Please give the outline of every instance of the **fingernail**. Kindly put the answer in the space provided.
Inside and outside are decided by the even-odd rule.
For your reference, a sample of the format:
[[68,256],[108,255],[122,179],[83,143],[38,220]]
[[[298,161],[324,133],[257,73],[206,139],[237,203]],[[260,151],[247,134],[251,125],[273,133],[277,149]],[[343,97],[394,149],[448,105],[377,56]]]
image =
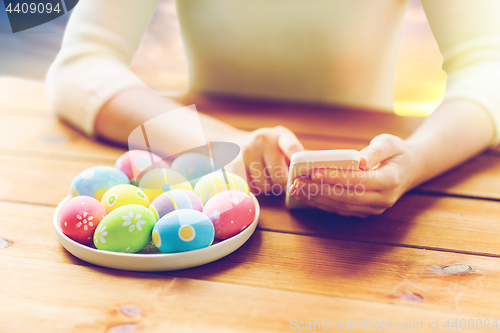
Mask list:
[[363,171],[369,170],[368,169],[368,159],[366,157],[362,156],[361,156],[359,168],[360,169]]
[[312,176],[313,180],[323,179],[324,178],[324,174],[320,172],[316,172],[313,176],[313,178]]
[[291,185],[289,191],[290,194],[293,195],[295,194],[296,189],[294,185]]

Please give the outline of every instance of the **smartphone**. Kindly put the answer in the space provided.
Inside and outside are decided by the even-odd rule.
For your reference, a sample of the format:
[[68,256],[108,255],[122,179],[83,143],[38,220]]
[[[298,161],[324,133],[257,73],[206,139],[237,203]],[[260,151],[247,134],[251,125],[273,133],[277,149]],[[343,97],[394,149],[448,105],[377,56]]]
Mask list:
[[290,167],[286,192],[286,206],[290,209],[313,208],[295,199],[295,197],[289,194],[290,187],[295,179],[300,176],[310,177],[314,169],[323,168],[349,170],[358,170],[360,159],[360,155],[358,151],[350,149],[340,149],[336,150],[306,151],[296,153],[291,156]]

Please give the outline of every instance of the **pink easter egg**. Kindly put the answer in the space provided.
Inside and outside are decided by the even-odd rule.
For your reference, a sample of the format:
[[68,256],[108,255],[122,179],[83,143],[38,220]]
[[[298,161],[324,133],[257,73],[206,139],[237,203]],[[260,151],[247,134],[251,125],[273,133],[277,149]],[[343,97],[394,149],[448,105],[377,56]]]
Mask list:
[[143,150],[132,150],[125,153],[118,158],[115,164],[115,168],[125,173],[129,178],[132,183],[138,183],[139,177],[143,171],[147,169],[164,168],[169,168],[169,165],[164,161],[157,155]]
[[95,230],[97,226],[106,214],[106,210],[99,201],[91,197],[85,196],[79,196],[71,199],[62,207],[59,216],[59,220],[60,226],[64,234],[79,243],[84,244],[94,241],[92,239]]
[[212,197],[206,204],[203,209],[203,213],[208,216],[214,225],[215,231],[215,237],[223,240],[231,237],[237,234],[249,226],[253,222],[255,214],[255,206],[254,202],[250,196],[243,192],[235,190],[228,190],[219,193]]

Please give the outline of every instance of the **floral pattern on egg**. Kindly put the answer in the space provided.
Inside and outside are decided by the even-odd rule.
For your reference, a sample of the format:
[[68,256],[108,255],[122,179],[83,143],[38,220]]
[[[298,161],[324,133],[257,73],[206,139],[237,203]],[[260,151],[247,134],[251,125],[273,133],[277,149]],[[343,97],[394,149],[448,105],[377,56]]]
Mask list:
[[132,204],[120,207],[109,213],[101,222],[99,226],[95,231],[94,236],[94,245],[100,250],[135,253],[143,249],[151,240],[151,233],[156,221],[152,212],[147,208],[141,205]]
[[59,222],[61,229],[65,235],[78,242],[84,244],[91,242],[94,231],[106,214],[105,210],[101,203],[95,199],[87,196],[80,196],[71,199],[63,206],[59,215]]

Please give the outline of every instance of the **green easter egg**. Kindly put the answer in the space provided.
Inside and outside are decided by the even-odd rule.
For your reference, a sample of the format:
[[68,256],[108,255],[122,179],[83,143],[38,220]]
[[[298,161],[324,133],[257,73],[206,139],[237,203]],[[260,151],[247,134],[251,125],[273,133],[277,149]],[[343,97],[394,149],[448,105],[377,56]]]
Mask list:
[[119,252],[135,253],[143,249],[151,240],[151,233],[156,221],[155,217],[149,209],[141,205],[134,204],[120,207],[112,211],[102,219],[94,233],[94,245],[100,250]]

